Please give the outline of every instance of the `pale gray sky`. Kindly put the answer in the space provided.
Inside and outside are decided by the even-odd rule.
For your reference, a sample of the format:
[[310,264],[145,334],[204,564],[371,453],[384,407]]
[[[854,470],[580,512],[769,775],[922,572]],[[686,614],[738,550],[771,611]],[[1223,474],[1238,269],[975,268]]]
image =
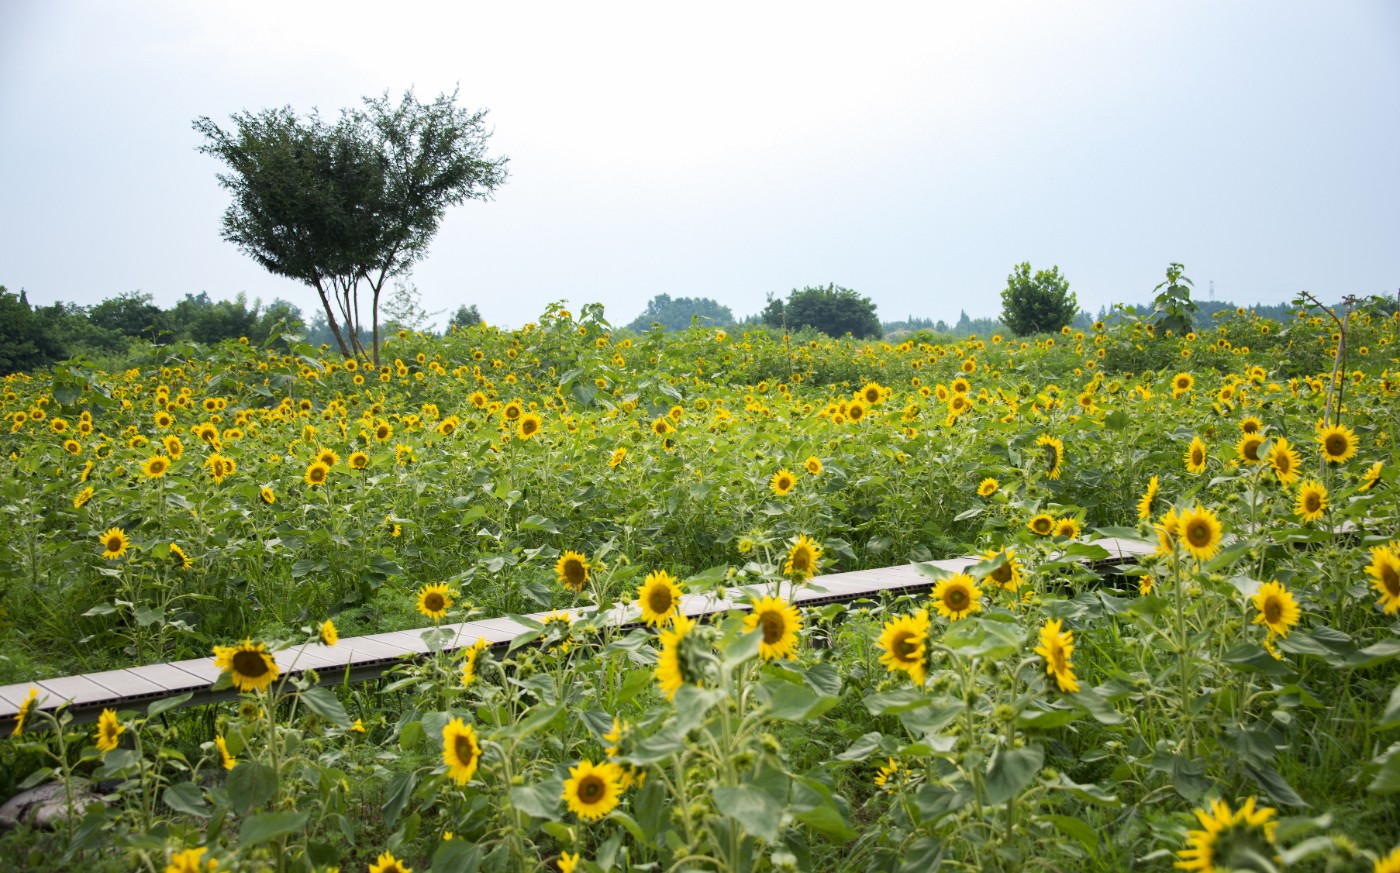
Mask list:
[[431,310],[475,302],[488,322],[515,325],[534,319],[549,300],[602,301],[615,324],[632,320],[654,293],[713,297],[741,316],[761,309],[766,293],[833,281],[874,298],[883,319],[993,315],[1013,264],[1059,265],[1084,308],[1147,299],[1169,261],[1182,261],[1202,294],[1213,279],[1220,298],[1277,303],[1306,288],[1332,300],[1346,293],[1396,292],[1400,266],[1400,2],[700,3],[64,2],[60,0],[0,0],[0,282],[42,304],[58,299],[87,303],[138,288],[168,306],[188,292],[287,298],[310,312],[315,292],[264,271],[218,235],[228,196],[214,181],[219,162],[199,153],[191,119],[284,105],[334,116],[361,97],[413,86],[423,99],[460,84],[462,106],[490,108],[494,151],[511,156],[511,178],[493,200],[454,207],[413,279]]

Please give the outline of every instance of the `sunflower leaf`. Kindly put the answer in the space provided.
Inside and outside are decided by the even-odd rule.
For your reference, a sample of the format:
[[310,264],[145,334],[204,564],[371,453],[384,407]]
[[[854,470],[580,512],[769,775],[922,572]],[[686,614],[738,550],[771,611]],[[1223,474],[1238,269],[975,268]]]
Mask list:
[[746,833],[770,843],[777,840],[783,808],[781,803],[763,790],[749,785],[734,786],[718,786],[712,792],[716,807],[726,816],[734,820]]
[[999,747],[992,756],[987,773],[986,787],[987,801],[992,804],[999,804],[1014,798],[1029,785],[1044,762],[1044,750],[1041,746],[1031,745],[1016,749],[1007,750]]
[[302,691],[300,695],[301,702],[311,711],[341,728],[348,728],[351,723],[347,713],[339,699],[328,688],[317,686]]
[[265,813],[252,816],[243,821],[240,831],[240,844],[244,847],[251,847],[284,836],[303,831],[310,816],[309,810],[302,812],[285,812]]

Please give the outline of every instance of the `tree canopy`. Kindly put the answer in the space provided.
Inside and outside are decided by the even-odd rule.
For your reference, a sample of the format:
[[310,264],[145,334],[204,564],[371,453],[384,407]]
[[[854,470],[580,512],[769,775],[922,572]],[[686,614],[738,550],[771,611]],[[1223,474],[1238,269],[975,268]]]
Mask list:
[[730,308],[710,298],[700,297],[695,298],[685,297],[673,298],[667,294],[663,293],[655,296],[649,301],[645,310],[628,326],[634,330],[643,331],[648,329],[654,324],[659,324],[669,331],[678,331],[691,327],[693,318],[697,318],[701,326],[722,327],[734,324],[735,320]]
[[[316,288],[333,335],[343,355],[370,355],[378,364],[380,296],[388,279],[403,275],[424,256],[447,208],[470,199],[488,199],[506,179],[507,157],[488,157],[485,149],[492,132],[485,127],[486,110],[472,111],[456,105],[457,93],[440,95],[430,103],[420,103],[410,88],[396,105],[387,95],[365,99],[361,108],[343,110],[333,125],[313,111],[303,120],[288,107],[232,115],[233,127],[228,132],[205,116],[195,120],[194,128],[206,138],[199,150],[222,160],[231,170],[216,177],[234,198],[223,218],[223,236],[269,270]],[[370,295],[371,351],[364,349],[359,298],[362,284]]]
[[1015,267],[1009,276],[1007,286],[1002,292],[1003,308],[1000,321],[1017,336],[1056,331],[1072,322],[1078,311],[1077,297],[1070,291],[1068,280],[1061,276],[1056,265],[1049,270],[1041,269],[1032,274],[1029,263],[1023,262]]
[[833,284],[823,287],[808,287],[792,290],[786,301],[771,296],[762,316],[765,323],[793,330],[810,327],[829,336],[838,338],[849,334],[857,339],[878,338],[884,334],[876,312],[876,306],[869,297],[863,297],[853,290]]

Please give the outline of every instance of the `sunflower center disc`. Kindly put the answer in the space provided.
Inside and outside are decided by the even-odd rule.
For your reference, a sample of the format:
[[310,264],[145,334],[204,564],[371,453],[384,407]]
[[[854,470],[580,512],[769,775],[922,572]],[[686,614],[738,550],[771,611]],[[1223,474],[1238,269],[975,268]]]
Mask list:
[[251,651],[240,651],[233,656],[232,662],[235,672],[244,676],[255,678],[262,676],[267,672],[267,666],[262,653]]

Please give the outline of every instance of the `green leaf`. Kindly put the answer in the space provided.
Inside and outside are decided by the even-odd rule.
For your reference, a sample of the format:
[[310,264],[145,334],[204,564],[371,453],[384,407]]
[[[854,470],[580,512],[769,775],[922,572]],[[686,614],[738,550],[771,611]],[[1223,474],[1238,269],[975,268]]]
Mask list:
[[240,843],[242,847],[252,847],[280,837],[302,832],[311,815],[309,811],[301,812],[278,812],[258,814],[247,818],[243,821],[240,831]]
[[382,809],[386,825],[391,828],[395,825],[398,819],[409,800],[416,785],[416,774],[412,771],[407,771],[395,775],[390,783],[386,799]]
[[898,869],[898,873],[932,873],[940,868],[945,846],[933,836],[923,836],[911,843],[904,851],[902,864]]
[[804,778],[792,784],[791,807],[793,818],[820,833],[840,843],[848,842],[856,836],[844,800],[835,795],[829,787],[813,779]]
[[1302,799],[1288,782],[1270,764],[1262,764],[1255,766],[1247,763],[1243,766],[1246,772],[1274,802],[1280,805],[1298,808],[1307,808],[1308,804]]
[[229,772],[226,788],[232,807],[241,816],[246,815],[254,808],[267,802],[275,793],[277,785],[276,773],[268,766],[257,761],[242,761]]
[[182,694],[154,701],[147,707],[147,717],[151,719],[165,712],[181,707],[192,699],[193,693],[188,692]]
[[1391,693],[1386,709],[1381,718],[1379,729],[1384,730],[1400,726],[1400,684]]
[[839,698],[827,695],[818,695],[805,687],[785,682],[771,682],[760,686],[768,693],[768,716],[775,719],[790,721],[804,721],[821,715],[833,708],[839,703]]
[[988,803],[1000,804],[1016,796],[1029,785],[1043,764],[1045,751],[1040,746],[1032,745],[1017,749],[1007,750],[999,747],[992,756],[986,778],[986,794]]
[[1079,718],[1084,713],[1070,709],[1053,709],[1049,710],[1036,710],[1024,711],[1018,715],[1017,722],[1018,727],[1026,728],[1047,729],[1063,726]]
[[564,781],[556,777],[551,778],[536,784],[514,787],[510,791],[510,800],[513,807],[534,817],[554,821],[560,819],[563,800]]
[[300,693],[300,700],[311,711],[341,728],[348,728],[352,722],[342,704],[335,694],[327,688],[317,686],[306,689]]
[[1291,676],[1297,674],[1290,663],[1274,658],[1266,649],[1254,643],[1244,642],[1233,647],[1225,653],[1222,659],[1225,664],[1236,670],[1277,677]]
[[1087,850],[1092,852],[1096,849],[1098,842],[1097,834],[1089,824],[1076,817],[1060,815],[1045,815],[1040,818],[1051,823],[1062,833],[1076,840]]
[[204,797],[203,791],[194,783],[190,781],[186,781],[169,786],[163,793],[162,798],[165,804],[177,812],[201,818],[208,817],[210,811]]
[[783,808],[782,804],[763,790],[747,785],[734,786],[717,786],[712,793],[716,808],[724,815],[734,820],[744,832],[772,844],[777,839]]
[[894,715],[931,704],[931,699],[918,688],[906,687],[886,692],[880,692],[866,696],[864,701],[870,713],[877,716]]
[[1381,794],[1389,794],[1400,792],[1400,743],[1395,743],[1383,755],[1375,760],[1382,765],[1368,788],[1370,792]]
[[871,732],[864,735],[854,742],[843,752],[837,755],[835,759],[839,761],[857,762],[866,760],[879,748],[884,737],[880,732]]
[[1116,725],[1126,720],[1122,714],[1118,713],[1107,696],[1097,689],[1089,688],[1064,697],[1069,701],[1082,709],[1101,724],[1108,725]]
[[564,707],[561,703],[545,706],[536,706],[527,717],[517,724],[504,729],[497,735],[501,738],[523,738],[544,727],[557,718],[564,711]]

